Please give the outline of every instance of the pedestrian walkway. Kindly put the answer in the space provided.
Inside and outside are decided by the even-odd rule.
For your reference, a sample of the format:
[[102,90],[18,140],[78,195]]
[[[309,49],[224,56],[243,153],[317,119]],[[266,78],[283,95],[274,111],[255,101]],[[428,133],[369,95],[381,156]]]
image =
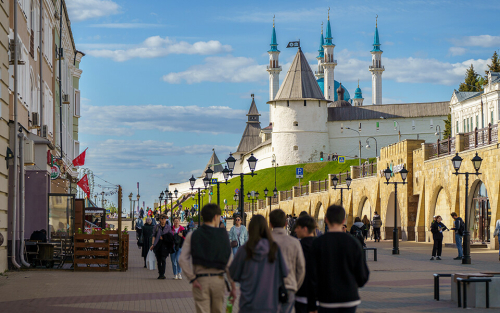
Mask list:
[[[165,312],[195,312],[190,283],[186,280],[173,280],[171,261],[167,260],[166,280],[157,280],[157,271],[149,271],[143,267],[143,260],[137,247],[134,232],[130,232],[130,243],[129,268],[128,272],[86,273],[63,270],[36,270],[9,272],[0,276],[0,312],[17,313],[31,312],[44,313],[71,313]],[[429,261],[432,245],[412,242],[401,242],[401,255],[391,255],[392,241],[376,243],[369,241],[368,247],[378,247],[378,262],[374,262],[371,253],[369,257],[370,279],[366,286],[360,290],[362,302],[357,312],[427,312],[439,310],[441,312],[456,312],[456,304],[450,301],[450,287],[445,278],[441,282],[441,302],[433,301],[433,273],[472,272],[498,269],[500,265],[498,261],[498,251],[472,249],[472,265],[463,265],[459,262],[451,259],[456,256],[456,249],[443,247],[443,261]]]

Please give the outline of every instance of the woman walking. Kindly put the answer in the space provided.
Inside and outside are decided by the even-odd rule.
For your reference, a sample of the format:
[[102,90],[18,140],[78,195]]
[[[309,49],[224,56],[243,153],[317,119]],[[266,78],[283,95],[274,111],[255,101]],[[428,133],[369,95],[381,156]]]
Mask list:
[[233,253],[233,255],[236,255],[237,250],[238,252],[239,247],[243,246],[248,240],[249,237],[248,232],[245,226],[241,224],[241,218],[238,214],[235,217],[235,225],[230,229],[229,234],[229,238],[231,246]]
[[143,245],[142,246],[142,254],[141,254],[144,259],[144,268],[146,268],[146,260],[149,249],[152,244],[152,239],[154,227],[152,224],[152,222],[151,218],[147,218],[145,223],[142,228]]
[[179,265],[178,261],[181,253],[182,247],[185,237],[185,231],[184,227],[180,225],[179,217],[174,217],[173,224],[172,232],[174,239],[174,252],[170,255],[173,269],[174,279],[182,279],[181,274],[182,270]]
[[167,214],[160,214],[160,223],[155,226],[153,233],[152,244],[149,250],[153,250],[157,259],[158,271],[159,274],[158,279],[166,279],[165,275],[166,259],[170,253],[173,249],[173,236],[171,231],[171,227],[166,223],[167,219]]
[[239,312],[243,313],[248,312],[252,312],[273,313],[278,312],[279,304],[279,300],[278,292],[284,278],[288,273],[288,269],[277,244],[273,239],[267,223],[265,219],[262,215],[256,215],[252,217],[249,226],[249,239],[237,253],[229,269],[231,278],[236,282],[240,282],[240,289]]
[[370,221],[367,216],[368,215],[364,215],[363,219],[362,220],[363,225],[364,223],[365,228],[363,232],[364,239],[367,240],[368,235],[370,227]]
[[434,260],[436,257],[436,260],[441,260],[442,247],[443,235],[443,231],[447,229],[445,225],[441,223],[442,219],[441,216],[436,216],[436,220],[431,226],[431,231],[433,235],[434,244],[433,245],[432,256],[430,260]]

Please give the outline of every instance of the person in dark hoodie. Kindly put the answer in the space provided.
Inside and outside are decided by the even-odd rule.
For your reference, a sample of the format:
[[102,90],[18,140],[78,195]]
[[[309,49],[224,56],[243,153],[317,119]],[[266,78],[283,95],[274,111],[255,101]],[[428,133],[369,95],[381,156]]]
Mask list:
[[313,241],[315,238],[316,222],[311,216],[307,215],[298,218],[295,224],[295,231],[300,241],[304,255],[306,264],[306,272],[304,281],[300,288],[296,293],[295,302],[295,313],[305,313],[317,311],[316,298],[316,270],[312,247]]
[[350,234],[360,241],[361,245],[364,247],[366,246],[364,240],[364,233],[366,229],[364,224],[361,220],[360,217],[356,217],[355,220],[355,221],[350,230]]
[[357,307],[361,302],[357,288],[363,287],[368,280],[369,276],[369,271],[364,258],[361,244],[349,234],[342,232],[342,226],[345,222],[345,211],[343,207],[335,205],[328,207],[325,217],[325,220],[329,227],[329,231],[313,241],[313,254],[316,268],[322,270],[317,275],[316,279],[317,283],[317,299],[319,303],[318,313],[341,312],[355,312]]
[[279,309],[279,300],[278,293],[279,287],[288,273],[286,263],[281,254],[279,246],[274,241],[266,220],[262,215],[254,215],[249,224],[249,239],[237,252],[233,262],[229,268],[230,275],[233,280],[240,283],[240,289],[241,295],[239,301],[239,312],[244,313],[276,313]]
[[192,289],[195,306],[197,313],[221,313],[225,310],[224,303],[224,298],[226,286],[224,276],[225,272],[232,286],[229,296],[233,303],[236,296],[236,289],[229,273],[229,264],[231,263],[232,257],[228,234],[226,230],[218,227],[221,214],[221,208],[216,204],[207,204],[202,208],[201,215],[203,219],[203,225],[193,232],[189,233],[184,240],[182,251],[178,261],[185,276],[192,284]]
[[372,222],[373,232],[374,241],[377,242],[377,238],[379,243],[380,241],[380,230],[382,226],[382,221],[380,216],[375,210]]
[[433,241],[434,241],[431,260],[441,260],[442,247],[443,235],[443,231],[447,230],[448,229],[442,222],[441,224],[442,219],[440,215],[436,216],[435,222],[431,223],[431,231],[433,235]]

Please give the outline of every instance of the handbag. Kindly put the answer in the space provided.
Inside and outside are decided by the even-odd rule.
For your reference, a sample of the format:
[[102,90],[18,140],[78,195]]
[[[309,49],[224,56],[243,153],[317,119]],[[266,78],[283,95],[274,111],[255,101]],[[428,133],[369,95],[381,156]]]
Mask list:
[[280,303],[287,303],[289,299],[288,296],[288,292],[285,286],[283,275],[281,273],[281,263],[282,257],[280,249],[278,247],[278,257],[276,261],[278,262],[278,270],[280,278],[280,283],[278,291],[278,298]]
[[150,250],[147,255],[146,260],[146,264],[148,269],[150,270],[154,270],[156,269],[156,265],[157,263],[156,258],[154,252]]
[[232,248],[238,247],[239,237],[240,239],[241,231],[240,234],[238,236],[238,240],[234,240],[230,242],[231,249]]

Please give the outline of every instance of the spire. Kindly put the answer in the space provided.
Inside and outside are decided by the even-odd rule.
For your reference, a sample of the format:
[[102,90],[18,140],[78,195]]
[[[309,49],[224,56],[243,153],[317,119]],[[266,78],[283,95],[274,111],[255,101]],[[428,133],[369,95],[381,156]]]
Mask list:
[[331,27],[329,18],[329,14],[330,8],[328,10],[328,19],[326,29],[326,35],[325,39],[326,39],[325,45],[333,45],[332,40]]
[[358,80],[358,86],[356,90],[355,89],[355,94],[354,99],[360,99],[364,98],[362,96],[362,92],[359,86],[359,78]]
[[261,115],[258,111],[254,98],[254,94],[251,94],[252,100],[252,102],[249,111],[247,115],[248,117],[248,122],[246,123],[260,123],[259,120],[259,116]]
[[323,23],[322,21],[321,34],[320,40],[319,51],[318,49],[319,55],[318,54],[317,58],[323,58],[324,56],[324,50],[323,46],[324,44],[323,27]]
[[380,49],[380,43],[378,29],[378,23],[377,18],[378,20],[378,16],[377,14],[376,23],[376,29],[375,29],[373,49],[372,52],[383,52]]
[[273,17],[273,28],[271,44],[270,43],[271,49],[270,48],[269,52],[279,52],[279,50],[277,48],[278,44],[277,43],[275,27],[275,17]]

